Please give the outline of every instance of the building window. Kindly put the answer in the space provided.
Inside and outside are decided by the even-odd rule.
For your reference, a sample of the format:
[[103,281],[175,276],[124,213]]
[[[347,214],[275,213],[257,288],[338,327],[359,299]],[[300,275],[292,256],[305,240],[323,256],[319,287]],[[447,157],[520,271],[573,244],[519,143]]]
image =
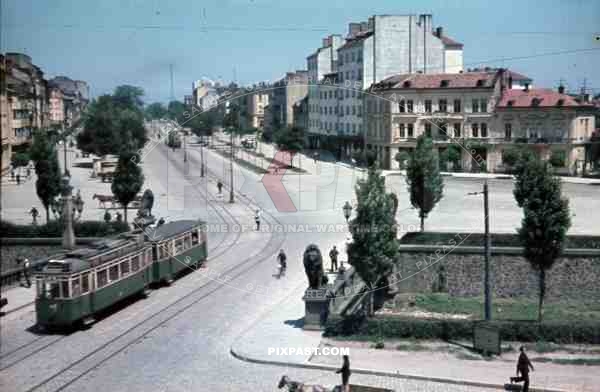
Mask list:
[[455,113],[460,113],[461,111],[461,101],[459,99],[455,99],[454,102],[453,108]]
[[337,116],[338,112],[338,108],[336,105],[334,108],[334,114],[336,114]]
[[412,113],[414,111],[414,107],[413,100],[407,100],[406,103],[406,110],[408,113]]
[[454,137],[456,138],[460,138],[461,136],[461,124],[459,123],[455,123],[454,126]]
[[352,125],[352,132],[355,133],[356,131],[356,125],[354,122]]
[[505,140],[511,140],[512,138],[512,124],[510,123],[505,123]]
[[481,126],[481,137],[487,137],[487,124],[485,123],[481,123],[480,128]]
[[432,111],[432,101],[430,100],[425,100],[424,107],[425,105],[425,112],[427,113],[431,113]]
[[352,114],[355,115],[356,115],[356,106],[352,106]]
[[349,133],[350,131],[350,123],[346,123],[346,132]]
[[398,104],[399,108],[399,112],[402,113],[404,113],[406,110],[405,102],[404,100],[400,100]]
[[438,111],[441,112],[447,112],[447,100],[445,99],[440,99],[438,102]]
[[410,138],[414,137],[414,124],[411,123],[407,125],[407,137]]
[[355,75],[356,77],[355,73],[355,70],[352,70],[351,73],[351,79],[354,80],[355,80]]
[[475,137],[479,137],[479,133],[478,124],[474,123],[473,125],[472,123],[472,137],[477,138]]
[[346,106],[346,115],[350,115],[350,106]]
[[350,92],[347,88],[346,93],[346,98],[349,98],[350,96]]
[[355,52],[352,52],[351,55],[351,61],[354,62],[355,60]]
[[429,138],[431,138],[432,134],[432,128],[431,123],[427,122],[426,121],[424,128],[425,136]]
[[477,99],[473,99],[472,102],[472,112],[474,113],[479,112],[479,101]]
[[400,124],[399,127],[399,137],[401,138],[405,138],[405,124]]
[[352,89],[351,95],[353,98],[356,97],[356,90]]
[[362,106],[359,105],[358,108],[358,116],[361,117],[362,115]]
[[480,106],[480,111],[483,112],[487,112],[487,99],[481,99]]

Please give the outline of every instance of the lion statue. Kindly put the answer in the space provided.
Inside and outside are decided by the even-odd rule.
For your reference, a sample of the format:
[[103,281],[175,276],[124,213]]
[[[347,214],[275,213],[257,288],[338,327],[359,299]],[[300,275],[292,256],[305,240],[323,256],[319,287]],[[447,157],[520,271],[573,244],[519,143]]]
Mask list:
[[309,283],[309,289],[319,289],[323,285],[327,283],[327,277],[324,273],[322,254],[318,246],[314,244],[310,244],[305,250],[303,258],[303,262],[305,270]]

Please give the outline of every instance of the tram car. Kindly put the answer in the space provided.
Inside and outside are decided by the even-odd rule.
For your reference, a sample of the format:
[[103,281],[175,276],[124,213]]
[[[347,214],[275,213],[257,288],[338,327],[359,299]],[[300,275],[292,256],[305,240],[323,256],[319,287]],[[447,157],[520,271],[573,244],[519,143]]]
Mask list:
[[169,223],[143,233],[125,233],[113,238],[92,243],[88,247],[75,250],[56,259],[52,259],[39,271],[34,274],[37,292],[35,304],[38,326],[47,328],[66,327],[93,321],[95,314],[127,298],[144,293],[153,283],[170,282],[174,279],[186,268],[196,268],[204,262],[207,256],[205,223],[189,219]]

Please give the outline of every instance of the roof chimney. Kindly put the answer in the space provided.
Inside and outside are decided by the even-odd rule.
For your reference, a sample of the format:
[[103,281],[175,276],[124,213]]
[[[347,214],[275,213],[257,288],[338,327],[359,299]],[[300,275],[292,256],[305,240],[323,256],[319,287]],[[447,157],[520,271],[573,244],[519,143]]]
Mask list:
[[442,38],[443,34],[443,27],[440,26],[436,28],[436,30],[435,34],[438,38]]
[[565,92],[565,88],[561,83],[558,87],[558,93],[560,94],[564,94]]

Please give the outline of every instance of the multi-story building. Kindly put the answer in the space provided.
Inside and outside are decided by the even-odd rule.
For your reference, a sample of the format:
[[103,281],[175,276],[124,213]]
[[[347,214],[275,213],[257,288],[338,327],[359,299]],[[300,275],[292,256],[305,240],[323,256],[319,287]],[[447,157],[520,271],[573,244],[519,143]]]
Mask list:
[[[89,101],[89,87],[85,81],[77,80],[73,80],[65,76],[57,76],[47,82],[50,89],[50,103],[52,112],[52,90],[54,90],[54,104],[55,114],[54,112],[55,125],[60,120],[65,125],[69,126],[74,124],[79,121],[83,112]],[[63,114],[61,119],[58,111],[61,105],[58,101],[60,95],[62,95],[62,104]],[[52,114],[49,116],[52,118]]]
[[306,97],[308,92],[308,72],[305,70],[298,70],[294,72],[287,72],[285,77],[275,82],[270,90],[268,109],[270,113],[264,117],[269,119],[265,124],[265,132],[268,138],[278,130],[288,126],[294,126],[294,105]]
[[[333,130],[338,137],[341,144],[339,150],[340,158],[349,155],[354,148],[362,143],[362,136],[365,130],[363,92],[373,84],[399,73],[457,73],[462,71],[463,61],[461,44],[444,35],[442,28],[432,29],[432,15],[375,15],[366,22],[350,23],[345,43],[337,48],[337,64],[331,67],[337,74],[337,109],[338,117]],[[325,113],[329,114],[329,108],[324,111],[320,106],[329,106],[330,102],[321,102],[321,99],[329,99],[322,94],[315,92],[309,96],[310,120],[309,131],[312,135],[312,140],[320,140],[322,135],[328,135],[327,129],[322,129],[322,124],[329,122],[318,118]],[[320,63],[313,54],[307,58],[307,63],[318,71]],[[322,85],[326,79],[323,74],[323,80],[317,80]],[[320,71],[312,74],[320,77]],[[320,146],[318,141],[313,146]]]
[[4,175],[9,170],[12,156],[12,111],[10,107],[6,89],[7,77],[7,68],[4,56],[0,54],[0,117],[1,139],[1,146],[2,150],[1,161],[1,174]]
[[305,97],[293,105],[294,121],[294,126],[301,129],[306,132],[308,125],[308,96]]
[[49,125],[47,93],[47,83],[40,68],[32,64],[30,57],[24,54],[16,53],[7,53],[5,57],[6,65],[6,87],[9,109],[12,115],[11,126],[12,149],[18,146],[31,143],[33,129],[40,129]]
[[49,101],[49,119],[51,124],[56,125],[63,125],[65,118],[65,114],[64,95],[61,89],[57,86],[50,86]]
[[456,74],[406,74],[393,76],[373,85],[365,97],[367,122],[366,140],[367,148],[375,151],[383,169],[397,168],[398,164],[394,159],[397,153],[414,149],[417,137],[424,134],[431,137],[437,150],[441,153],[452,145],[457,146],[461,154],[461,168],[468,171],[485,170],[492,172],[507,169],[502,160],[504,150],[517,144],[530,147],[546,160],[552,153],[564,155],[565,167],[581,167],[585,158],[585,150],[594,129],[593,107],[564,94],[564,90],[530,89],[528,83],[514,83],[515,80],[532,81],[522,75],[502,69],[471,72]]
[[529,146],[543,159],[552,159],[555,165],[562,165],[562,169],[573,175],[582,174],[586,160],[586,150],[591,147],[590,140],[596,127],[595,120],[596,109],[586,96],[577,99],[565,93],[564,87],[560,86],[557,90],[538,88],[539,89],[506,90],[496,108],[496,125],[488,149],[494,152],[490,163],[491,167],[502,168],[501,151],[508,145],[516,143]]
[[269,92],[266,88],[266,85],[260,85],[258,86],[254,86],[250,92],[244,92],[242,96],[239,99],[241,107],[242,119],[242,127],[246,129],[263,129],[265,122],[265,109],[269,104]]

